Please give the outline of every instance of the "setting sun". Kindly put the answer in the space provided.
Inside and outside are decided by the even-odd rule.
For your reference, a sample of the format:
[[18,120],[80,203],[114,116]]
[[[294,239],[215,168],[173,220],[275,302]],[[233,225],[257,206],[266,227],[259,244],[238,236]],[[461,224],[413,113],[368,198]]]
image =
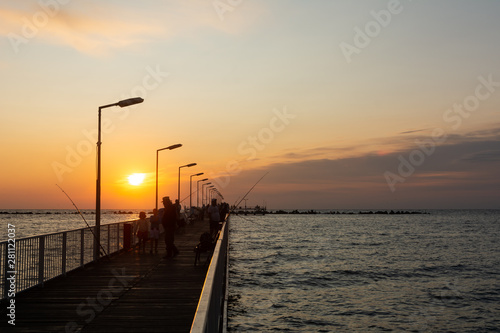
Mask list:
[[135,173],[128,176],[128,181],[130,185],[138,186],[138,185],[142,184],[145,178],[145,174],[143,173]]

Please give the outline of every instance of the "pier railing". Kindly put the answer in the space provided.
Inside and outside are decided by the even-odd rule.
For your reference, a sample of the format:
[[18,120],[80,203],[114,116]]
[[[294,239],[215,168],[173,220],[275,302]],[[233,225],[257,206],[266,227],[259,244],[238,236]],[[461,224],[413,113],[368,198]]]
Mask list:
[[[0,299],[6,298],[14,289],[16,293],[39,285],[49,280],[85,265],[93,261],[94,236],[92,231],[88,228],[84,228],[68,231],[48,234],[1,242],[0,247]],[[121,251],[124,247],[124,239],[129,237],[132,246],[138,242],[131,228],[124,227],[125,224],[130,224],[135,221],[128,221],[102,225],[100,241],[102,247],[108,255]],[[125,236],[125,231],[131,234]]]
[[227,276],[228,254],[228,235],[229,237],[228,227],[229,217],[227,217],[225,222],[222,227],[220,234],[215,247],[199,301],[191,329],[191,333],[221,332],[224,325],[225,315],[224,310],[224,306],[227,300]]

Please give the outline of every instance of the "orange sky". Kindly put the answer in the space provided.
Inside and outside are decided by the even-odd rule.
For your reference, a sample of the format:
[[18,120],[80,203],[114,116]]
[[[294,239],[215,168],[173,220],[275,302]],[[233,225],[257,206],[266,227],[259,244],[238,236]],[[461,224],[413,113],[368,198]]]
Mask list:
[[[194,162],[199,165],[181,170],[181,198],[189,194],[189,175],[202,172],[213,181],[230,204],[236,202],[265,172],[270,172],[249,196],[248,205],[266,203],[270,209],[291,208],[499,208],[498,164],[500,160],[499,130],[500,78],[498,59],[500,54],[499,27],[500,2],[486,2],[418,1],[369,1],[353,2],[246,1],[220,8],[207,1],[161,2],[108,1],[64,2],[54,1],[4,4],[0,10],[1,72],[1,173],[0,208],[73,208],[56,184],[60,185],[81,208],[95,208],[97,108],[135,95],[145,98],[142,104],[127,108],[103,109],[102,158],[102,208],[154,208],[156,150],[180,142],[183,148],[160,152],[159,194],[177,197],[178,166]],[[143,184],[131,186],[126,178],[133,173],[145,173]]]

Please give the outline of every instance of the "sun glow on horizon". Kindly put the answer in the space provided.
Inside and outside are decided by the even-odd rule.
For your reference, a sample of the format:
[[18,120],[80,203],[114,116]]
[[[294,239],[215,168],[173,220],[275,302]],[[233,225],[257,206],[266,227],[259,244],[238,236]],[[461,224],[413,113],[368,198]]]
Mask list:
[[143,173],[136,173],[129,175],[127,178],[130,185],[137,186],[143,183],[144,180],[146,175]]

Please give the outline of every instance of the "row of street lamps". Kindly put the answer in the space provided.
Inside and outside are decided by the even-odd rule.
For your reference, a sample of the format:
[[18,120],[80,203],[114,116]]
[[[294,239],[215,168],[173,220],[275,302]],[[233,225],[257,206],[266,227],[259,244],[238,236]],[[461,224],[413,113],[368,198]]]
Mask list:
[[[101,137],[101,110],[113,106],[126,107],[141,103],[144,101],[141,97],[129,98],[131,99],[122,100],[116,103],[106,105],[98,107],[98,131],[97,154],[97,168],[96,191],[96,221],[94,247],[94,260],[98,260],[100,256],[100,227],[101,205],[101,144],[102,146]],[[156,187],[155,208],[158,209],[158,153],[163,150],[172,150],[183,146],[180,144],[175,144],[164,148],[157,149],[156,154]],[[186,168],[196,166],[198,163],[191,163],[185,165],[179,166],[178,175],[178,196],[177,198],[180,205],[180,176],[181,168]],[[201,172],[190,176],[190,207],[192,207],[191,195],[192,193],[192,177],[203,175],[205,173]],[[198,200],[199,198],[199,183],[209,179],[205,178],[197,182],[197,206],[199,206]],[[209,188],[223,199],[222,195],[220,193],[213,184]],[[203,202],[203,186],[211,184],[210,182],[202,185],[202,204]],[[208,198],[208,192],[206,197]]]

